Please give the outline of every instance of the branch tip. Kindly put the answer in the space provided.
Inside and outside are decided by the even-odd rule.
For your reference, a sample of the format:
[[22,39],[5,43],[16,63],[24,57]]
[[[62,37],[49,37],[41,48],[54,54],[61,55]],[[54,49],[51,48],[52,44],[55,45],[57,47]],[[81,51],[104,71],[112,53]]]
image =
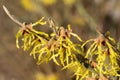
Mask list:
[[24,26],[21,22],[14,17],[14,15],[11,15],[8,9],[3,5],[3,9],[5,12],[9,17],[9,18],[17,24],[21,26]]

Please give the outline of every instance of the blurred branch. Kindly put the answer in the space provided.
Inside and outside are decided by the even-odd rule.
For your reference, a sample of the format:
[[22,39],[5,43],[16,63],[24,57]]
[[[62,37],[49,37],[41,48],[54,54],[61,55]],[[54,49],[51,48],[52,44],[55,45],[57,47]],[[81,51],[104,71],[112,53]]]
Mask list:
[[23,24],[14,17],[14,15],[11,15],[7,8],[3,5],[3,8],[5,12],[9,17],[9,18],[19,25],[21,26],[25,26]]
[[86,20],[90,27],[92,31],[96,32],[96,29],[97,25],[95,21],[88,13],[81,2],[82,1],[78,1],[76,5],[76,7],[79,13],[83,18],[84,16],[85,21]]
[[35,3],[35,7],[36,6],[39,13],[41,13],[42,16],[49,17],[50,15],[47,11],[38,1],[38,0],[34,1],[32,1],[33,3],[34,5]]

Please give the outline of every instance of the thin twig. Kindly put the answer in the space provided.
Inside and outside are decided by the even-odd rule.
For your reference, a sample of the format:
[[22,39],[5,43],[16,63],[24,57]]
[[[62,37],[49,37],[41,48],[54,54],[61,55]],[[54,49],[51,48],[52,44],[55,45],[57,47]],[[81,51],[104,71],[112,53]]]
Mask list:
[[25,26],[23,24],[14,17],[14,15],[11,15],[7,8],[3,5],[3,8],[5,12],[10,18],[12,20],[19,25],[21,26],[19,27]]

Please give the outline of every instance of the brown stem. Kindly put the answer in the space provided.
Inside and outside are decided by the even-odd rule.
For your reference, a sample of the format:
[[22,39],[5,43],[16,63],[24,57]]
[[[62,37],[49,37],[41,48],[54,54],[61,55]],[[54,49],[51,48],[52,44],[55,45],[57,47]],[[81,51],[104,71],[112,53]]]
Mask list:
[[14,17],[14,15],[11,15],[7,8],[3,5],[3,8],[5,12],[9,17],[9,18],[19,25],[21,26],[25,26],[23,24]]

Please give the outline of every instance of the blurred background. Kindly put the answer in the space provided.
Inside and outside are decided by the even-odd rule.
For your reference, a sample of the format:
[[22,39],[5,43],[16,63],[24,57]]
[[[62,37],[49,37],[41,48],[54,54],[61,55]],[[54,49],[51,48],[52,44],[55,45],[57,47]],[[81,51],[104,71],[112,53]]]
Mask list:
[[[15,40],[15,35],[19,29],[19,25],[15,24],[6,14],[3,10],[2,5],[5,5],[14,16],[16,16],[19,21],[28,23],[35,22],[40,19],[44,16],[46,20],[50,17],[52,17],[57,25],[67,27],[68,24],[70,24],[72,28],[74,33],[78,34],[83,40],[86,40],[91,38],[95,38],[97,35],[96,30],[98,30],[105,34],[106,31],[110,31],[112,36],[118,41],[120,38],[120,0],[0,0],[0,80],[73,80],[75,79],[71,76],[71,72],[66,70],[61,70],[61,67],[56,66],[52,61],[49,63],[44,63],[40,65],[36,65],[36,60],[33,59],[33,57],[30,57],[29,52],[25,52],[21,49],[17,49],[16,47]],[[49,33],[52,30],[47,27],[45,28],[40,28],[41,30]]]

